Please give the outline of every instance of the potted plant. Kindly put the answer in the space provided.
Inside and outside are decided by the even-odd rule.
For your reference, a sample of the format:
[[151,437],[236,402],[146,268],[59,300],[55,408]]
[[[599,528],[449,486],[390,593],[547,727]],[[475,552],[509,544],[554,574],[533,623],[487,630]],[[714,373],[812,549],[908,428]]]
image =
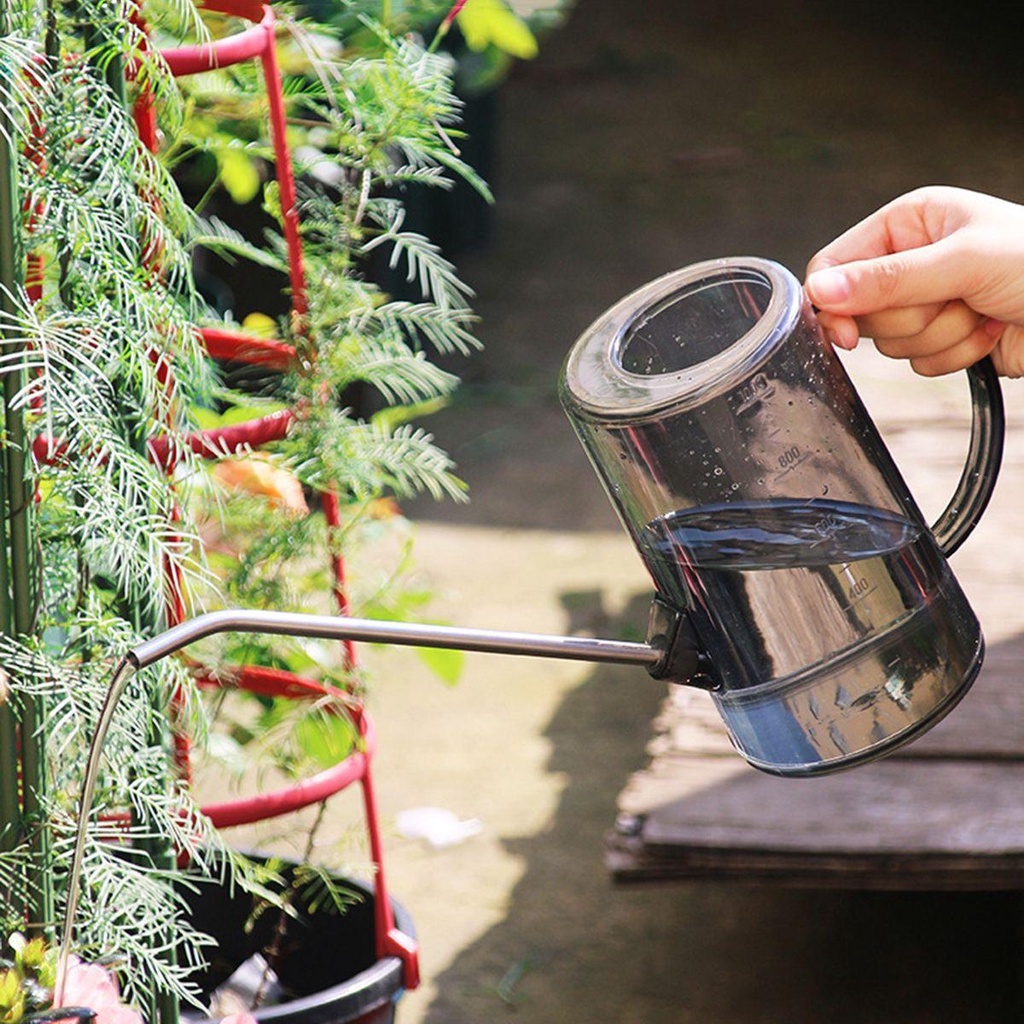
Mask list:
[[[186,104],[163,47],[200,50],[220,33],[267,31],[271,9],[243,0],[206,19],[188,0],[130,6],[111,0],[81,5],[9,0],[0,45],[0,344],[4,418],[0,487],[0,906],[5,934],[26,933],[51,947],[30,963],[15,949],[0,970],[0,997],[13,1024],[52,988],[54,943],[72,943],[83,962],[116,958],[124,996],[150,1020],[173,1024],[195,1000],[212,951],[196,892],[253,892],[273,906],[263,922],[310,919],[310,876],[337,902],[340,889],[322,872],[252,860],[233,851],[190,792],[184,741],[210,732],[210,711],[197,682],[220,696],[227,684],[256,695],[256,735],[278,721],[282,698],[317,692],[295,727],[327,766],[367,759],[368,734],[358,695],[364,680],[351,654],[325,666],[280,646],[206,651],[202,664],[168,660],[132,680],[104,743],[98,794],[86,829],[74,935],[61,931],[89,744],[110,682],[111,656],[198,606],[215,607],[225,596],[288,607],[321,599],[286,587],[289,564],[342,605],[350,600],[341,557],[367,528],[378,529],[389,498],[423,490],[460,497],[463,487],[414,417],[441,402],[456,381],[429,362],[427,348],[473,347],[468,291],[428,239],[405,230],[397,186],[463,175],[484,188],[454,150],[459,106],[451,91],[451,61],[376,22],[373,54],[352,53],[296,28],[287,49],[307,62],[289,78],[291,129],[313,138],[295,195],[285,194],[281,143],[239,118],[233,130],[238,151],[273,157],[277,173],[263,188],[265,206],[279,230],[257,247],[220,222],[202,220],[183,202],[168,163],[184,150],[231,134],[228,104],[195,88]],[[270,339],[212,318],[192,279],[195,251],[201,244],[275,265],[285,274],[290,307]],[[361,271],[373,253],[383,251],[423,287],[419,301],[393,300]],[[347,412],[345,391],[360,381],[383,395],[372,420]],[[261,80],[242,70],[217,73],[240,107]],[[217,940],[223,948],[236,939],[246,917],[233,902],[231,935]],[[226,377],[210,354],[259,372]],[[303,292],[295,253],[318,288]],[[288,754],[280,766],[301,774],[307,763]],[[267,61],[277,60],[278,37],[272,34]],[[375,1003],[352,1012],[387,1013]]]

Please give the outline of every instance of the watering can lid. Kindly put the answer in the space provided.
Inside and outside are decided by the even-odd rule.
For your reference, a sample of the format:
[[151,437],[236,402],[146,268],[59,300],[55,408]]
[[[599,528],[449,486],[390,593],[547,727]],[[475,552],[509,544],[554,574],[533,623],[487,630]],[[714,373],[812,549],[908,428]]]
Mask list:
[[[646,284],[615,304],[584,331],[569,352],[561,376],[561,399],[568,412],[588,418],[630,420],[673,409],[692,408],[740,384],[792,331],[805,303],[800,284],[788,270],[773,261],[757,257],[736,257],[705,261],[677,270]],[[750,328],[709,357],[664,372],[638,373],[622,365],[631,339],[657,316],[670,309],[681,297],[724,284],[761,286],[768,293],[767,306]],[[688,358],[686,339],[677,336],[674,341],[684,360]]]

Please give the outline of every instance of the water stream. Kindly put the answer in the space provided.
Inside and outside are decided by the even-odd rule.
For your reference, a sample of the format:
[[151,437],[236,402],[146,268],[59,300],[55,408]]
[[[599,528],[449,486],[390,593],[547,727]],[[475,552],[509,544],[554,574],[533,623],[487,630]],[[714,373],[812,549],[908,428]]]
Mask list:
[[104,745],[115,711],[136,669],[135,663],[130,658],[123,658],[115,668],[100,713],[90,746],[80,798],[75,840],[68,885],[68,893],[58,960],[57,985],[54,995],[54,1006],[61,1006],[72,941],[73,931],[80,895],[81,877],[88,827]]

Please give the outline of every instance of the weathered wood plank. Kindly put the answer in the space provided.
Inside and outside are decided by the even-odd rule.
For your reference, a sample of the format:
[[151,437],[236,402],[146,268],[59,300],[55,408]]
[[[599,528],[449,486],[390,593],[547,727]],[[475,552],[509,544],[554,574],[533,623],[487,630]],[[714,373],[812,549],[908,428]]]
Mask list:
[[[823,853],[987,855],[1007,851],[1024,854],[1024,763],[890,760],[824,778],[794,781],[770,777],[727,758],[681,757],[659,759],[644,776],[645,803],[660,791],[672,798],[658,801],[644,811],[644,841],[666,853],[683,838],[687,846]],[[636,813],[626,790],[621,806],[625,813]]]
[[1024,762],[891,760],[835,776],[798,782],[765,776],[731,757],[674,757],[655,760],[650,769],[633,779],[621,799],[622,815],[606,846],[606,864],[618,882],[700,878],[736,879],[792,885],[886,889],[1018,889],[1024,882]]
[[778,885],[786,887],[883,890],[968,891],[1020,890],[1024,875],[1024,859],[1018,855],[1002,854],[992,856],[887,858],[850,855],[832,856],[781,856],[771,851],[690,848],[673,850],[670,857],[648,847],[640,837],[616,831],[607,838],[605,863],[617,883],[630,883],[706,880]]

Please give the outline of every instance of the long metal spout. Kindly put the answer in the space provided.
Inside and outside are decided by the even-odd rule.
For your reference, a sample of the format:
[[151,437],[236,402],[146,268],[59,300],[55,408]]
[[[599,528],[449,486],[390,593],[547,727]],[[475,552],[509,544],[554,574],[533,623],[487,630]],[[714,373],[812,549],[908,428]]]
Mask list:
[[260,633],[326,639],[365,641],[409,646],[458,649],[466,651],[524,655],[568,660],[641,665],[656,677],[666,657],[665,648],[656,642],[642,643],[600,639],[416,624],[345,617],[258,610],[229,609],[205,614],[168,630],[128,651],[126,657],[138,670],[207,636],[228,632]]

